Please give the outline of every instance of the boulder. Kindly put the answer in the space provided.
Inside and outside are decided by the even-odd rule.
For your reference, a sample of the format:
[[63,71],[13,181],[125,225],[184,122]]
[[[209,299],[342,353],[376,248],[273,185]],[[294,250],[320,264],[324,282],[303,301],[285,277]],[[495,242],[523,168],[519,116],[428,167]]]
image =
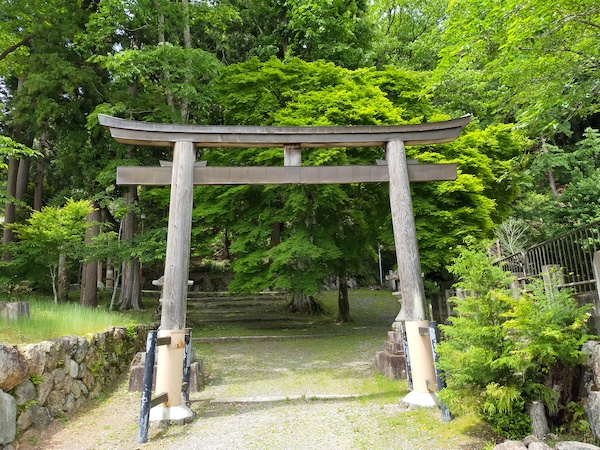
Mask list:
[[28,377],[28,365],[26,360],[16,346],[7,346],[1,343],[0,344],[0,390],[8,392]]
[[48,341],[44,341],[39,343],[25,346],[24,351],[24,355],[27,361],[30,374],[41,376],[47,366],[53,366],[48,370],[53,370],[56,366],[57,357],[55,358],[53,363],[48,364],[49,355],[58,353],[58,348],[55,343]]
[[527,450],[527,446],[520,441],[508,440],[504,442],[495,446],[493,450]]
[[552,448],[547,444],[543,442],[536,441],[529,444],[527,448],[529,449],[527,450],[552,450]]
[[532,430],[532,434],[539,439],[544,438],[546,434],[550,431],[549,428],[545,413],[544,405],[539,401],[533,401],[529,408],[529,414],[531,421]]
[[584,404],[593,437],[598,441],[600,438],[600,391],[591,391],[586,399]]
[[562,442],[558,442],[555,446],[555,450],[600,450],[600,447],[590,444],[572,441],[566,441]]
[[17,428],[19,431],[23,431],[33,426],[37,428],[42,428],[48,426],[52,421],[52,417],[49,412],[47,408],[36,405],[32,405],[21,413],[17,421]]
[[593,377],[594,384],[596,389],[600,389],[600,345],[596,345],[593,349],[591,356],[591,366]]
[[42,376],[42,381],[37,387],[37,403],[39,406],[43,406],[46,404],[48,397],[54,386],[54,379],[51,373],[44,373]]
[[16,418],[17,404],[15,399],[10,395],[0,390],[0,416],[3,420],[0,420],[0,445],[5,445],[10,443],[16,439]]
[[15,398],[17,405],[21,406],[31,401],[36,399],[36,390],[34,385],[29,379],[25,379],[25,380],[12,390],[12,394]]

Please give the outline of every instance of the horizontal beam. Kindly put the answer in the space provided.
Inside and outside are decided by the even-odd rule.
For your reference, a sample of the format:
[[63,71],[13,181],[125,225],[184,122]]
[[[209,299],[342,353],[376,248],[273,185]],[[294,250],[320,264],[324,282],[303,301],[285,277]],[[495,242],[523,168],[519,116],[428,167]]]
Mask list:
[[[294,184],[340,184],[389,182],[388,166],[384,165],[377,166],[351,166],[269,167],[194,167],[194,185],[240,185],[244,184],[265,185]],[[155,186],[170,185],[172,167],[148,167],[122,166],[117,168],[117,185],[138,185]],[[457,179],[457,170],[455,164],[408,164],[409,181],[414,182],[443,181],[451,181]]]
[[192,141],[196,147],[231,147],[248,148],[252,147],[271,148],[292,145],[308,148],[385,146],[388,141],[401,140],[407,145],[422,145],[443,143],[455,140],[471,119],[470,115],[447,121],[417,124],[385,126],[306,127],[214,126],[181,125],[131,121],[103,115],[98,115],[100,124],[110,128],[111,134],[118,142],[126,144],[154,146],[173,146],[176,141]]

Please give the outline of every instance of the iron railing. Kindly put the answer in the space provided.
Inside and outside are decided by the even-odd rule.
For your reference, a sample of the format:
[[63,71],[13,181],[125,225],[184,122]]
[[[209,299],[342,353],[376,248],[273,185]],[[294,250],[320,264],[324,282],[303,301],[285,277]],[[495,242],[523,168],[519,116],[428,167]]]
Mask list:
[[591,291],[596,289],[596,283],[593,268],[593,254],[600,249],[600,220],[533,246],[523,252],[514,254],[500,260],[494,263],[505,270],[516,274],[520,277],[527,278],[539,276],[543,271],[543,267],[549,265],[561,266],[564,279],[563,287],[571,287],[577,292]]

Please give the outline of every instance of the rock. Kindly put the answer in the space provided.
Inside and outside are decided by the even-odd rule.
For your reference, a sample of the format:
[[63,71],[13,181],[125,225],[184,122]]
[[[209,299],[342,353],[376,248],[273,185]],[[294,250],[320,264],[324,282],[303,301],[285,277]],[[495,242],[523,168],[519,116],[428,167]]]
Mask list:
[[28,379],[26,379],[16,387],[13,389],[12,394],[15,398],[17,405],[22,406],[36,398],[36,390],[34,384]]
[[80,388],[83,395],[86,396],[89,394],[89,391],[85,384],[80,380],[75,380],[74,384],[78,384],[79,388]]
[[[41,376],[47,366],[48,355],[52,353],[57,353],[57,346],[52,342],[48,341],[44,341],[39,343],[25,346],[24,351],[24,355],[28,363],[28,370],[30,375],[36,375]],[[55,364],[51,371],[57,366]]]
[[63,410],[68,413],[72,412],[75,408],[75,397],[72,393],[68,393],[66,397],[65,401],[63,405]]
[[32,425],[37,428],[42,428],[48,426],[52,421],[52,417],[49,412],[47,408],[36,405],[32,405],[32,406],[25,410],[21,413],[17,422],[17,428],[19,431],[23,431],[31,427]]
[[598,441],[600,438],[600,391],[591,391],[588,396],[584,404],[593,437]]
[[529,408],[529,414],[531,421],[532,430],[532,434],[539,439],[542,439],[550,431],[548,425],[547,419],[545,413],[544,405],[538,401],[533,401]]
[[522,441],[524,445],[528,446],[532,443],[535,442],[539,442],[539,439],[534,435],[530,435],[526,437],[522,440]]
[[71,378],[77,378],[79,373],[79,364],[74,360],[69,358],[69,374]]
[[598,390],[600,387],[600,345],[596,345],[593,350],[591,356],[591,366],[593,377],[594,384]]
[[54,384],[54,379],[51,373],[46,373],[42,375],[42,379],[41,383],[37,386],[37,404],[40,406],[44,406],[46,403],[49,395],[53,388]]
[[572,441],[566,441],[562,442],[558,442],[555,446],[555,450],[600,450],[600,447],[590,444]]
[[78,342],[78,347],[74,355],[73,356],[73,360],[77,362],[77,363],[81,363],[84,359],[89,349],[89,342],[84,338],[80,338]]
[[535,441],[537,442],[532,442],[527,446],[528,450],[552,450],[552,448],[547,444],[543,442]]
[[93,375],[90,370],[86,370],[82,378],[82,380],[88,391],[92,389],[93,389],[95,383],[95,379]]
[[0,445],[5,445],[14,441],[16,437],[16,420],[17,404],[15,399],[10,395],[0,390],[0,416],[3,420],[0,420]]
[[0,390],[8,392],[28,377],[28,367],[26,359],[21,353],[16,346],[7,346],[1,343],[0,344]]
[[493,450],[527,450],[527,446],[520,441],[508,440],[503,443],[496,445]]

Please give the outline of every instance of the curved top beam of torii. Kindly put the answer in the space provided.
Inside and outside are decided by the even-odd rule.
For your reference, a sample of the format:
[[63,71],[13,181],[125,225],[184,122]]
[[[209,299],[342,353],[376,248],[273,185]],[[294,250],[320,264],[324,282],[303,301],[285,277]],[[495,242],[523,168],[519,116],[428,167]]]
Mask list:
[[366,126],[293,127],[265,126],[209,126],[168,124],[132,121],[99,114],[100,125],[109,127],[112,135],[119,143],[152,146],[172,146],[178,141],[192,141],[196,147],[239,147],[243,148],[256,147],[269,148],[293,145],[308,148],[384,146],[387,142],[397,140],[403,141],[405,145],[423,145],[450,142],[456,139],[471,119],[470,115],[448,121],[402,125]]

